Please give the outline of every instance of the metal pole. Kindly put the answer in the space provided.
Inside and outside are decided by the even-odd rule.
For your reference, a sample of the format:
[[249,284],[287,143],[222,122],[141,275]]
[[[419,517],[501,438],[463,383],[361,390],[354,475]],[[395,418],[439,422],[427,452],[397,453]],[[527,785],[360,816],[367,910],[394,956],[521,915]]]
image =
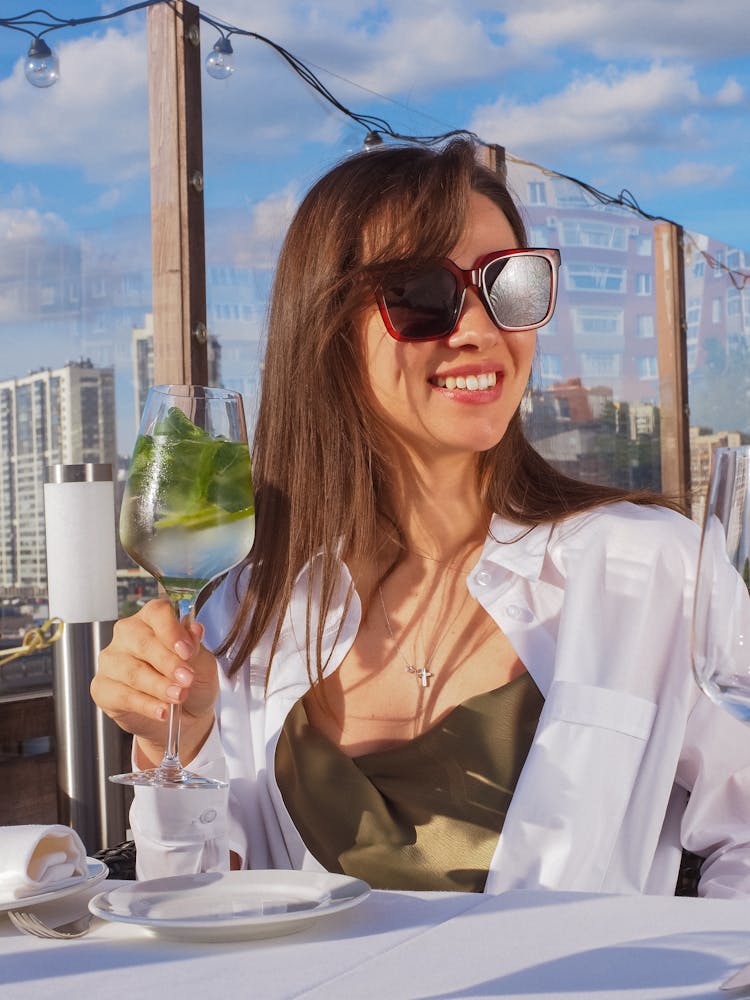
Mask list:
[[125,809],[123,789],[108,782],[107,775],[120,770],[120,736],[116,726],[95,707],[89,692],[100,649],[109,641],[117,611],[114,511],[114,496],[111,464],[55,465],[48,469],[45,487],[45,508],[50,616],[62,618],[65,624],[61,638],[55,643],[53,686],[56,724],[59,820],[75,828],[90,853],[125,840]]

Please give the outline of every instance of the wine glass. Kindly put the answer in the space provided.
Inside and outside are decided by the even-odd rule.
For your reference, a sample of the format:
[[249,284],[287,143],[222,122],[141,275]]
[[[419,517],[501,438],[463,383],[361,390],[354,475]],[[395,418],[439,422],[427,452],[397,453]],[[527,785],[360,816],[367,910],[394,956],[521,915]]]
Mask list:
[[750,722],[750,546],[750,445],[715,449],[704,518],[694,598],[692,633],[692,654],[695,677],[702,690],[715,702],[743,721]]
[[[245,558],[254,540],[254,501],[249,450],[241,395],[229,390],[191,385],[161,385],[149,391],[129,469],[120,518],[120,539],[126,552],[161,583],[178,618],[192,618],[198,593],[211,581]],[[179,761],[180,705],[170,704],[167,743],[161,765],[149,770],[111,776],[109,780],[124,784],[179,788],[222,788],[226,783],[189,773]]]

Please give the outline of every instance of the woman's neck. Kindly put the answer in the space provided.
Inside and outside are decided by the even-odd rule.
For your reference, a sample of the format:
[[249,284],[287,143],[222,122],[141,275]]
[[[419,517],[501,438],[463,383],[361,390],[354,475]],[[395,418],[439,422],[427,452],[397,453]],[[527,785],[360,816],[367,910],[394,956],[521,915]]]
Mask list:
[[391,503],[394,518],[404,534],[404,542],[407,552],[439,562],[453,562],[465,556],[468,551],[483,543],[489,523],[489,514],[479,495],[475,461],[459,460],[454,457],[440,462],[400,465],[392,486]]

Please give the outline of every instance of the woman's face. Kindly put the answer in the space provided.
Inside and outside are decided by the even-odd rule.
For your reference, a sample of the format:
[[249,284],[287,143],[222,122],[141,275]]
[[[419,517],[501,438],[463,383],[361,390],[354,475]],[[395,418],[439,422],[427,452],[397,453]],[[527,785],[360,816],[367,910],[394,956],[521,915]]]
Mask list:
[[[496,327],[474,289],[467,289],[463,309],[455,330],[445,339],[421,343],[399,342],[389,335],[375,303],[365,314],[362,324],[369,378],[378,412],[388,427],[396,433],[408,451],[426,461],[452,453],[470,455],[490,449],[501,440],[521,400],[529,378],[535,347],[535,332],[505,333]],[[466,230],[449,256],[460,268],[470,268],[480,256],[491,251],[515,248],[519,245],[503,212],[486,195],[471,193]],[[459,388],[453,380],[476,387],[477,383],[485,388]]]

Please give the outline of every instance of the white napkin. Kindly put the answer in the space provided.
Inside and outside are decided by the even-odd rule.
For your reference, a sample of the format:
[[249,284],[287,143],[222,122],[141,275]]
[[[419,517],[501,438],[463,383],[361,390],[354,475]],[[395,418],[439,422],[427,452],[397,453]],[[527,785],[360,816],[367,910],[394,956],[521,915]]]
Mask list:
[[24,825],[0,827],[0,894],[13,899],[19,899],[43,892],[59,889],[83,880],[87,873],[86,852],[80,837],[72,828],[62,825]]

